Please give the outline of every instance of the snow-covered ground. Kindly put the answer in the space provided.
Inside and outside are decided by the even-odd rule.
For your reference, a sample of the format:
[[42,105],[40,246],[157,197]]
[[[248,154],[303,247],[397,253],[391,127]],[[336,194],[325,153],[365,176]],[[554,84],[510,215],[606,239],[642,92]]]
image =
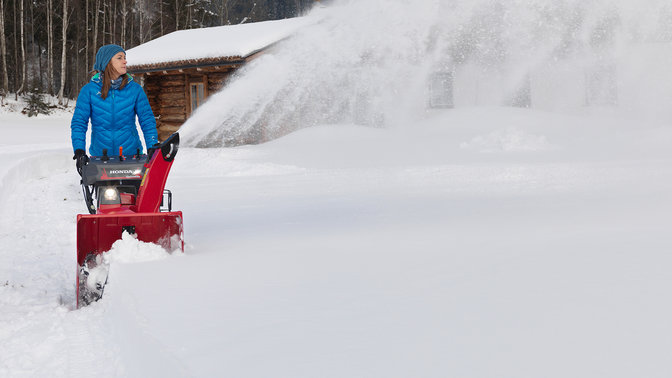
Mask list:
[[[672,283],[672,233],[668,232],[672,209],[672,98],[670,6],[666,0],[492,2],[487,0],[415,3],[404,1],[370,2],[343,0],[321,10],[320,21],[305,27],[235,75],[225,89],[200,106],[181,131],[184,141],[166,186],[174,192],[174,208],[184,212],[186,252],[169,254],[127,237],[112,248],[110,278],[103,300],[75,311],[75,219],[85,208],[72,158],[68,114],[33,119],[0,113],[0,376],[57,376],[404,377],[672,377],[668,356],[672,346],[672,305],[666,302]],[[427,110],[427,79],[436,73],[454,74],[454,110]],[[224,141],[264,127],[286,136],[261,145],[223,148]],[[500,107],[528,82],[531,109]]]
[[[0,376],[92,376],[427,377],[565,377],[569,376],[666,377],[672,373],[666,354],[672,347],[672,307],[665,299],[672,284],[669,227],[672,181],[672,131],[666,124],[644,123],[614,114],[567,115],[508,108],[468,108],[435,112],[417,124],[386,130],[344,125],[311,127],[266,144],[224,149],[181,149],[167,185],[175,193],[174,207],[184,212],[186,253],[154,256],[148,263],[122,257],[113,263],[104,300],[74,311],[75,249],[75,216],[85,210],[69,146],[68,118],[30,120],[2,114],[0,213]],[[127,238],[112,253],[145,252],[152,248]]]

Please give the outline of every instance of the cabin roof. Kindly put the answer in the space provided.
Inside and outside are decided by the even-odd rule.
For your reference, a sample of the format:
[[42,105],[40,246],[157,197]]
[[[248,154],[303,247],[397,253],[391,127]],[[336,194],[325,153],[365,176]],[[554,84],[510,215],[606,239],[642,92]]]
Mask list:
[[233,25],[176,31],[127,50],[128,72],[144,72],[156,70],[181,68],[189,66],[239,64],[248,57],[291,35],[298,29],[315,21],[314,17],[299,17],[288,19]]

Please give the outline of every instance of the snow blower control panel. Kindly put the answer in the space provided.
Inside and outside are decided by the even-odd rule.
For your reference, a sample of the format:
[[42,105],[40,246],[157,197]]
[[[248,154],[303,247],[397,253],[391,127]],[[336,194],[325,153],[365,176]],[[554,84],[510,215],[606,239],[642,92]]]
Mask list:
[[83,167],[82,178],[83,184],[88,185],[92,185],[97,182],[105,181],[132,180],[141,180],[144,174],[147,155],[134,155],[129,157],[121,156],[106,156],[105,151],[102,157],[91,157],[89,162]]

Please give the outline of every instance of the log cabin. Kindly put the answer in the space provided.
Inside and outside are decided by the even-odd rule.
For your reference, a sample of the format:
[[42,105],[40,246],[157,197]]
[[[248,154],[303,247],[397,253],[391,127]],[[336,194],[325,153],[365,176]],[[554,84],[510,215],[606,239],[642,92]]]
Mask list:
[[195,110],[200,105],[211,95],[225,86],[227,79],[237,69],[261,55],[278,42],[288,37],[310,21],[303,17],[289,19],[177,31],[127,50],[127,69],[144,88],[157,121],[157,127],[160,141],[177,131]]

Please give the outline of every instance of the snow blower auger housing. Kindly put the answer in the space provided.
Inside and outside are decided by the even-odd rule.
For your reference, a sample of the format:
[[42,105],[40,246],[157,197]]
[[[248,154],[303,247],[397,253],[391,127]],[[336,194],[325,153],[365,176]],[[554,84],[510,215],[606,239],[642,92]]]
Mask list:
[[148,150],[148,155],[141,155],[139,150],[133,156],[124,156],[121,150],[117,156],[109,156],[104,149],[102,157],[91,157],[89,162],[83,167],[81,184],[89,214],[78,214],[77,219],[77,307],[85,306],[101,298],[107,278],[107,267],[102,264],[102,253],[110,250],[114,242],[121,239],[123,231],[136,235],[138,240],[158,244],[170,251],[184,249],[182,215],[181,211],[172,211],[172,193],[165,189],[165,184],[179,145],[179,134],[175,133],[156,147]]

